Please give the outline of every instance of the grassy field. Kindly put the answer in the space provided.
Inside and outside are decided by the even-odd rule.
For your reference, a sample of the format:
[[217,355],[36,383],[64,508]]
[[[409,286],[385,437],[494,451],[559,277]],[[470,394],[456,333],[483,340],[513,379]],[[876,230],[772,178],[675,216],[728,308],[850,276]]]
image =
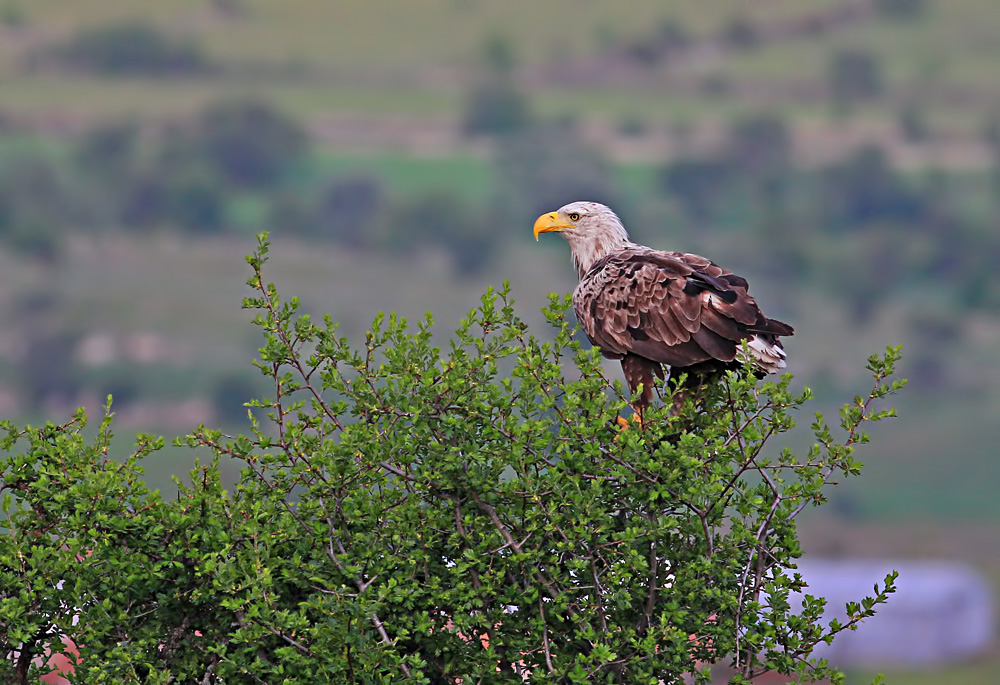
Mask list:
[[[544,3],[502,2],[491,0],[350,0],[334,3],[316,3],[311,0],[213,2],[206,0],[171,0],[128,6],[114,0],[89,0],[86,4],[68,0],[50,0],[42,4],[25,0],[5,0],[3,6],[20,17],[20,24],[47,37],[65,36],[80,27],[101,25],[110,21],[139,20],[156,22],[182,35],[212,37],[205,46],[208,53],[221,59],[251,62],[287,62],[368,69],[412,68],[416,57],[425,66],[455,66],[467,62],[491,36],[506,36],[522,62],[530,66],[566,56],[589,57],[603,50],[617,37],[642,34],[668,21],[679,22],[696,35],[711,34],[734,16],[731,0],[706,0],[695,4],[679,0],[633,0],[626,13],[614,5],[595,1],[553,0]],[[801,3],[794,0],[771,0],[744,5],[739,16],[765,21],[801,13]],[[834,6],[842,0],[812,0],[812,9]]]
[[[612,119],[635,116],[652,123],[724,121],[743,111],[775,106],[791,118],[836,124],[823,98],[803,98],[800,88],[821,86],[832,55],[844,49],[867,49],[881,59],[888,95],[855,114],[860,120],[894,122],[903,103],[918,103],[926,118],[945,131],[973,135],[1000,100],[995,78],[1000,62],[993,38],[1000,27],[1000,10],[987,0],[929,0],[924,15],[911,21],[873,18],[819,35],[777,39],[750,50],[727,52],[644,70],[638,67],[601,78],[601,60],[616,59],[628,46],[655,36],[666,22],[682,27],[695,41],[711,39],[737,18],[766,28],[845,4],[843,0],[814,0],[808,4],[787,0],[734,4],[726,0],[699,2],[636,0],[625,13],[608,3],[555,0],[545,3],[495,2],[487,0],[382,0],[323,3],[301,0],[275,3],[264,0],[184,0],[127,5],[109,0],[31,2],[6,0],[0,7],[6,26],[0,26],[0,81],[5,93],[3,108],[28,117],[100,119],[109,116],[166,117],[186,113],[217,97],[268,97],[294,114],[315,118],[330,112],[456,119],[466,86],[481,67],[484,45],[498,36],[508,44],[525,86],[541,114]],[[83,28],[132,20],[151,22],[178,39],[195,41],[221,72],[201,77],[144,80],[89,77],[47,69],[26,69],[29,58]],[[698,83],[760,84],[762,96],[722,91],[701,92]],[[589,64],[586,78],[569,81],[544,74],[555,65]]]
[[368,174],[381,180],[392,193],[401,196],[413,196],[436,190],[449,189],[475,203],[487,199],[492,188],[491,168],[485,159],[467,156],[423,158],[386,153],[382,154],[324,154],[317,156],[314,167],[306,175],[316,177],[364,176]]

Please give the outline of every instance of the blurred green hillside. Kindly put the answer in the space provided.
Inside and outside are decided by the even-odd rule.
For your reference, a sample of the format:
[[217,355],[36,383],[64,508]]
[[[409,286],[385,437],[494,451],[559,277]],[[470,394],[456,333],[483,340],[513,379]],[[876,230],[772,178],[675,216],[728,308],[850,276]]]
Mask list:
[[996,280],[1000,90],[991,77],[1000,64],[994,37],[1000,13],[985,0],[900,0],[633,2],[626,11],[598,2],[505,3],[470,0],[340,2],[209,0],[143,3],[7,0],[0,4],[0,284],[3,315],[20,323],[0,334],[0,405],[10,413],[42,414],[113,393],[128,424],[177,432],[197,418],[238,417],[238,398],[257,387],[246,363],[255,345],[238,306],[243,276],[239,259],[256,231],[271,230],[276,242],[275,278],[316,312],[331,311],[356,336],[380,308],[416,316],[431,308],[446,332],[485,285],[510,279],[524,311],[537,311],[548,291],[573,288],[563,244],[529,245],[528,226],[536,214],[582,196],[614,203],[639,241],[706,254],[747,275],[768,311],[797,324],[790,350],[798,378],[831,402],[861,386],[847,371],[885,344],[903,343],[913,385],[897,423],[878,436],[867,479],[843,493],[842,516],[973,519],[1000,514],[993,491],[996,437],[1000,288]]
[[[509,278],[522,315],[539,327],[547,292],[570,292],[576,281],[560,240],[530,240],[533,217],[578,198],[613,204],[636,239],[654,246],[702,253],[748,278],[765,311],[797,328],[787,346],[796,383],[811,386],[827,411],[865,387],[863,360],[888,344],[902,344],[909,387],[898,399],[900,418],[880,427],[862,454],[865,476],[840,490],[815,529],[881,530],[853,536],[835,551],[806,540],[827,553],[869,553],[904,529],[915,539],[896,554],[970,557],[997,579],[997,550],[959,535],[969,527],[998,529],[1000,416],[1000,201],[1000,5],[988,0],[634,0],[626,5],[594,0],[340,0],[178,0],[125,3],[109,0],[0,0],[0,317],[0,416],[57,420],[82,403],[96,411],[108,393],[115,395],[118,431],[186,432],[200,422],[244,430],[247,397],[269,391],[249,363],[259,342],[240,305],[254,233],[269,230],[274,244],[270,275],[285,296],[300,295],[308,313],[329,312],[356,341],[379,310],[396,310],[412,319],[434,311],[440,344],[485,288]],[[988,682],[1000,656],[959,670],[890,682]],[[163,488],[192,461],[190,452],[169,450],[151,461],[150,481]],[[960,550],[926,543],[961,538]]]
[[[108,0],[5,1],[0,8],[0,69],[6,111],[54,129],[73,128],[109,116],[131,115],[160,119],[190,112],[219,97],[258,96],[276,99],[293,114],[329,128],[405,118],[447,139],[447,121],[460,117],[465,89],[483,65],[484,45],[502,40],[517,66],[517,80],[544,114],[615,125],[622,123],[717,125],[761,106],[779,108],[810,136],[891,135],[903,110],[914,110],[942,135],[966,139],[979,133],[984,117],[1000,103],[1000,91],[994,79],[999,60],[994,45],[995,5],[985,0],[814,0],[807,4],[786,0],[734,4],[726,0],[698,2],[636,0],[624,11],[609,3],[554,0],[545,3],[433,0],[314,3],[309,0],[183,0],[126,5]],[[71,68],[59,56],[113,27],[153,28],[165,43],[191,52],[162,79],[148,79],[149,69],[105,67],[104,73]],[[849,119],[831,115],[826,84],[839,59],[858,55],[877,61],[875,80],[880,96],[876,101],[851,103],[857,109]],[[147,51],[158,41],[139,41]]]

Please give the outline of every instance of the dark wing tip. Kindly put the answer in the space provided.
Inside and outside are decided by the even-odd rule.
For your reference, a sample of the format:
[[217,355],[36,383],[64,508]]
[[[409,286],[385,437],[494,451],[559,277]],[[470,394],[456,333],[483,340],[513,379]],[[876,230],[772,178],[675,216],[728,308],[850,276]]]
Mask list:
[[735,291],[730,289],[729,285],[704,274],[696,273],[687,277],[683,290],[684,294],[694,297],[698,295],[705,290],[709,290],[727,304],[734,304],[740,295]]
[[778,336],[790,336],[794,335],[794,327],[775,319],[765,319],[762,325],[756,324],[750,328],[753,332],[762,333]]

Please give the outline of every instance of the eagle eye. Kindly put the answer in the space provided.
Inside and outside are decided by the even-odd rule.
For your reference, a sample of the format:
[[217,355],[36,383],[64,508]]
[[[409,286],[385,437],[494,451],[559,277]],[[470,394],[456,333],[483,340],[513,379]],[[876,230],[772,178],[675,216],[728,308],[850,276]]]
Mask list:
[[568,217],[570,220],[575,222],[579,220],[581,215],[577,212],[573,212],[568,214]]

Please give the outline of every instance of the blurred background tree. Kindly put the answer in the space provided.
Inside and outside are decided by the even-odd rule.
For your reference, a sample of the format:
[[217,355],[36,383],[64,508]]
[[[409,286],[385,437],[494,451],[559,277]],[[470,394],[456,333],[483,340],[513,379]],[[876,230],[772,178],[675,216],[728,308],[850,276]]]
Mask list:
[[208,70],[208,63],[197,43],[172,38],[153,25],[138,21],[120,24],[111,24],[81,29],[63,43],[52,46],[34,56],[36,60],[51,61],[69,70],[86,71],[113,76],[160,76],[196,73]]
[[513,134],[525,128],[530,122],[529,100],[516,84],[516,63],[512,45],[503,37],[495,34],[487,40],[482,51],[482,66],[473,77],[473,82],[467,94],[461,124],[462,131],[469,136]]
[[882,95],[884,88],[884,79],[880,60],[876,55],[866,50],[856,49],[846,49],[836,53],[831,57],[828,68],[828,90],[834,108],[838,111],[846,113],[857,105],[874,99]]

